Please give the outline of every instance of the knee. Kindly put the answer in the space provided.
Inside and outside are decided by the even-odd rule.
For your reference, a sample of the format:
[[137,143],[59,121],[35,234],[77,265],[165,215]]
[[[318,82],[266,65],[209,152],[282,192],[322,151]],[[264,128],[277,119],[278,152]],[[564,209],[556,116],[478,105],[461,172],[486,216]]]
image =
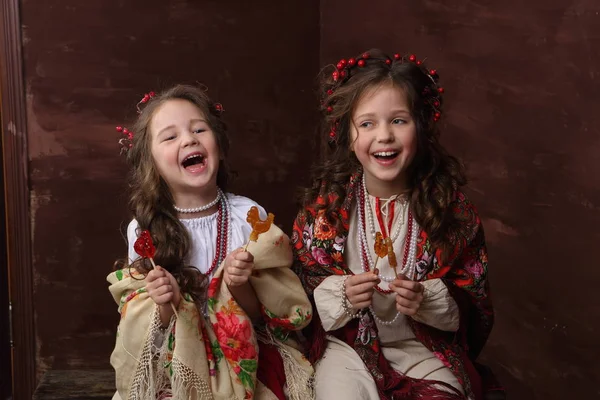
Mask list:
[[318,363],[315,367],[315,390],[316,400],[329,400],[333,399],[356,400],[361,400],[373,398],[373,393],[377,393],[376,385],[369,373],[365,370],[356,371],[340,365],[334,367],[330,366],[320,366]]

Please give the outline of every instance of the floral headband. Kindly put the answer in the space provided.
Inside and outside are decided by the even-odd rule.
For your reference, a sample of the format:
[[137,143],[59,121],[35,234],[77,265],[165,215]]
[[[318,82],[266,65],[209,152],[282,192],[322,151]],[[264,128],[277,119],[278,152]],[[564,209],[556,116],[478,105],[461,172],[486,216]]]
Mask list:
[[[121,147],[120,154],[126,154],[133,145],[134,132],[129,130],[122,126],[117,126],[115,130],[125,136],[120,138],[118,142]],[[136,105],[138,115],[142,113],[142,107],[152,100],[157,94],[153,91],[148,92],[150,93],[145,93],[141,100]],[[215,112],[219,115],[225,111],[221,103],[214,103],[213,105]]]
[[[429,104],[433,110],[433,121],[436,122],[441,118],[441,111],[440,109],[442,96],[444,92],[444,88],[438,85],[439,75],[435,69],[427,70],[422,60],[418,60],[414,54],[403,56],[397,53],[392,58],[386,57],[372,57],[367,51],[357,58],[341,59],[336,65],[336,69],[331,75],[333,82],[326,91],[326,96],[322,103],[327,114],[332,113],[335,105],[327,100],[336,90],[347,82],[356,70],[364,68],[369,63],[379,62],[383,63],[391,68],[394,63],[403,63],[410,62],[420,67],[423,73],[431,79],[432,84],[425,87],[422,94],[425,98],[425,103]],[[329,138],[330,142],[335,142],[337,137],[337,131],[339,127],[339,120],[334,120],[331,125],[329,133]]]

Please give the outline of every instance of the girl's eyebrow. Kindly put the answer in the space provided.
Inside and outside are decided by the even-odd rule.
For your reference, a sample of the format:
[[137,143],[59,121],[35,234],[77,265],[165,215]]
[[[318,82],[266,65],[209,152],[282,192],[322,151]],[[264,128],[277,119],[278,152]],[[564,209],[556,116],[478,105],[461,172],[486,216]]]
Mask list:
[[[376,114],[374,113],[370,112],[359,115],[354,119],[371,118],[376,116]],[[400,113],[409,115],[411,113],[407,110],[403,109],[396,109],[389,112],[392,114],[398,114]]]

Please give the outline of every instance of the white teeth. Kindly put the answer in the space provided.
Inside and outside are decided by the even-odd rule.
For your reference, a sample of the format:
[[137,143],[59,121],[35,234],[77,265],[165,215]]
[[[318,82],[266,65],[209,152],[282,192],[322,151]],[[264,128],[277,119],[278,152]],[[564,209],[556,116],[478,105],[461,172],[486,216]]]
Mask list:
[[397,152],[393,152],[389,151],[390,152],[378,152],[374,153],[374,156],[391,156],[397,154]]
[[195,155],[191,155],[185,158],[183,161],[184,162],[191,159],[198,157],[202,157],[202,155],[200,154],[193,154]]

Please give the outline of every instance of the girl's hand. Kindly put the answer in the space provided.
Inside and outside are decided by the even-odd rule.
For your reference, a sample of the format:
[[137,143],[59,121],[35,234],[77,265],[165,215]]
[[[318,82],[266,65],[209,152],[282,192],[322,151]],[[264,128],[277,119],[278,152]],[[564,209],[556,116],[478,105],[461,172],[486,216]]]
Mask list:
[[168,306],[171,301],[176,308],[178,306],[181,299],[180,288],[175,278],[167,270],[157,265],[156,268],[152,269],[145,278],[146,286],[149,295],[156,304],[162,306],[166,305]]
[[379,284],[380,280],[377,275],[372,272],[365,272],[357,275],[353,275],[346,279],[346,292],[345,294],[350,304],[355,312],[371,305],[375,286]]
[[247,283],[249,278],[251,275],[254,268],[254,258],[252,254],[240,248],[230,253],[225,259],[224,270],[224,282],[229,287],[241,286]]
[[424,298],[424,287],[421,283],[409,280],[404,275],[400,275],[390,284],[390,288],[396,293],[396,308],[401,313],[408,316],[413,316],[417,313]]

